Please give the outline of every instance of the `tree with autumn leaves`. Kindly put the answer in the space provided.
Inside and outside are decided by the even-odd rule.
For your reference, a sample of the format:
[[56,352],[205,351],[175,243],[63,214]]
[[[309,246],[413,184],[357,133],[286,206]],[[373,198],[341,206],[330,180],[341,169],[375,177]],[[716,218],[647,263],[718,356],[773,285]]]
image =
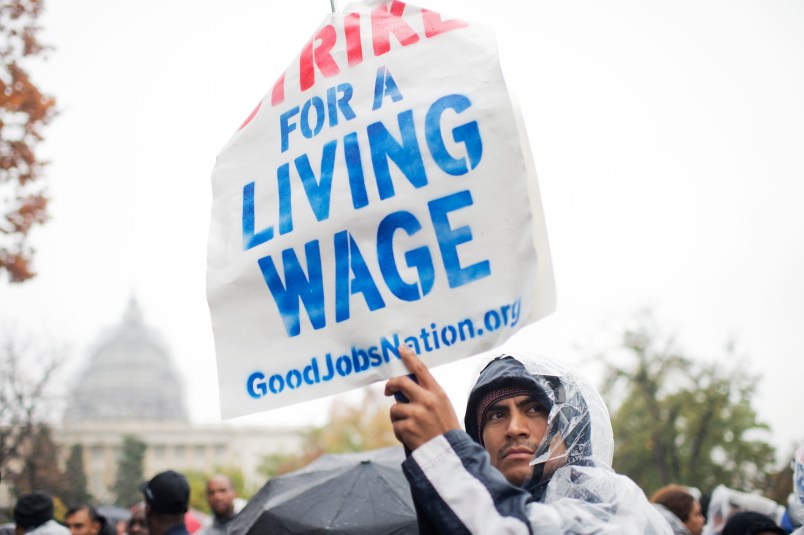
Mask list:
[[0,105],[0,277],[6,272],[11,282],[22,282],[34,276],[31,264],[34,251],[28,240],[29,233],[32,228],[45,222],[47,218],[47,198],[42,180],[45,163],[37,158],[36,147],[43,139],[42,130],[52,119],[56,112],[54,97],[41,92],[30,78],[24,64],[42,54],[46,49],[38,40],[38,19],[44,7],[44,0],[0,0]]
[[[31,229],[47,220],[47,198],[42,180],[45,163],[37,158],[36,147],[43,139],[42,129],[54,118],[56,111],[54,98],[41,92],[29,76],[26,65],[44,53],[46,49],[38,40],[38,21],[44,6],[43,0],[0,0],[0,283],[7,277],[10,282],[23,282],[33,277],[32,262],[34,251],[28,240]],[[0,471],[11,479],[18,491],[46,486],[61,490],[59,471],[54,469],[55,457],[50,431],[43,418],[46,402],[43,395],[62,358],[53,352],[37,367],[38,374],[31,374],[29,353],[37,351],[16,335],[4,330],[0,334],[0,459]],[[16,468],[9,473],[6,469],[12,466]]]

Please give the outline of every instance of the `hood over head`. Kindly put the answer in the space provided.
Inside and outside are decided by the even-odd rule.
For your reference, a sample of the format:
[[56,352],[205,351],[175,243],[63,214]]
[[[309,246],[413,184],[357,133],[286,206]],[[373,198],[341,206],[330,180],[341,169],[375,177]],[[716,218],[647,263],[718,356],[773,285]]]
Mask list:
[[[518,352],[514,354],[498,354],[481,362],[479,374],[468,399],[465,417],[466,432],[476,441],[482,445],[482,414],[489,405],[491,400],[498,400],[528,392],[548,410],[547,428],[530,463],[534,470],[530,480],[525,482],[524,487],[531,491],[549,481],[549,475],[543,477],[545,462],[554,459],[565,465],[610,465],[613,453],[613,437],[608,410],[596,390],[586,381],[557,362],[531,354]],[[561,437],[566,451],[556,451],[555,436]]]

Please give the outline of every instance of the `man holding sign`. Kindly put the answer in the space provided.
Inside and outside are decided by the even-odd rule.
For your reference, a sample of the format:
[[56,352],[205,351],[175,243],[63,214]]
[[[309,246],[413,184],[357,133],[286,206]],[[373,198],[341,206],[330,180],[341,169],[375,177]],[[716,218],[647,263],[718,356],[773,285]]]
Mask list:
[[[524,326],[550,314],[556,306],[553,273],[538,188],[523,124],[505,86],[492,33],[486,28],[395,0],[363,0],[327,17],[218,156],[212,178],[213,200],[208,252],[207,288],[216,346],[222,415],[227,418],[285,406],[355,388],[411,371],[420,384],[403,376],[387,382],[387,394],[403,393],[411,402],[391,408],[396,435],[413,453],[404,466],[423,516],[442,533],[538,532],[587,533],[611,523],[623,532],[660,533],[665,526],[634,483],[608,470],[611,452],[600,454],[590,436],[610,428],[606,412],[599,429],[584,409],[600,399],[582,392],[572,376],[545,372],[510,357],[493,361],[480,375],[466,418],[468,435],[462,431],[446,396],[416,354],[434,366],[496,348]],[[595,482],[595,494],[584,482]]]
[[527,357],[497,356],[485,365],[468,399],[463,432],[448,398],[422,361],[408,347],[399,347],[401,357],[416,381],[405,375],[387,381],[385,395],[403,394],[408,401],[394,404],[389,412],[397,438],[412,452],[403,464],[419,512],[421,531],[446,534],[469,533],[558,533],[573,534],[596,533],[671,534],[669,525],[648,502],[643,492],[629,479],[610,469],[613,441],[608,412],[596,391],[586,382],[555,364]]

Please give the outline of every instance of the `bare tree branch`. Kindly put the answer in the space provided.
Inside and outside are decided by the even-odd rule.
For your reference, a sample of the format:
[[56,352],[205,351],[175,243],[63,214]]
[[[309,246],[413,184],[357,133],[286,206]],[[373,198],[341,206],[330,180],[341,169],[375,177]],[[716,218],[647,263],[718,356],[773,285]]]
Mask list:
[[38,342],[35,346],[20,335],[3,330],[0,334],[0,410],[0,472],[5,472],[11,463],[21,458],[24,449],[40,424],[44,422],[52,401],[52,396],[48,394],[54,380],[64,361],[64,354],[62,350],[47,347]]

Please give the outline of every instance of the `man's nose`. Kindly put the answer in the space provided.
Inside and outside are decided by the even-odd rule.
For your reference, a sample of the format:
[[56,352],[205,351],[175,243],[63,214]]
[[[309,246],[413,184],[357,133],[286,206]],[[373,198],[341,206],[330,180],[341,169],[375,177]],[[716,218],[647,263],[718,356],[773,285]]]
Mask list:
[[511,413],[506,434],[510,437],[521,436],[525,436],[529,435],[529,428],[526,415],[522,411],[514,410]]

